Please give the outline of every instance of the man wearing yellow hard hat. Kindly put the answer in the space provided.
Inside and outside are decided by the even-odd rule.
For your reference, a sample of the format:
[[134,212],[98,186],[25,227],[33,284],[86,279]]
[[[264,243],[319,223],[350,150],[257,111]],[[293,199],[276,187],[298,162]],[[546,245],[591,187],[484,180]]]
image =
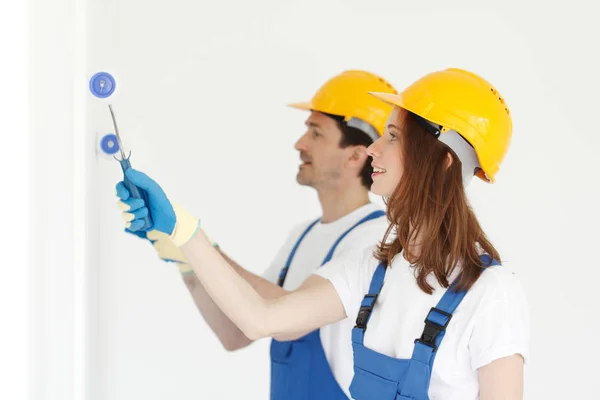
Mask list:
[[[296,361],[305,368],[318,368],[324,364],[314,360],[319,354],[307,333],[341,323],[346,332],[338,331],[336,340],[353,348],[353,359],[338,366],[351,374],[349,394],[355,400],[464,400],[523,399],[524,366],[529,354],[529,308],[527,298],[517,276],[501,263],[501,256],[487,236],[469,204],[464,190],[475,175],[488,184],[495,182],[512,137],[512,117],[504,98],[488,81],[469,71],[450,68],[426,74],[398,94],[374,90],[373,97],[393,107],[386,124],[384,134],[366,149],[374,167],[372,192],[387,199],[386,210],[390,225],[376,248],[364,248],[338,256],[314,272],[298,289],[269,297],[240,277],[212,246],[201,226],[200,220],[172,202],[157,183],[140,171],[128,170],[125,174],[137,187],[148,190],[148,201],[141,206],[133,204],[124,214],[131,230],[143,229],[143,216],[150,211],[157,230],[167,234],[188,259],[198,279],[227,316],[250,338],[268,337],[295,339],[292,346],[283,349],[272,361],[283,365],[274,369],[274,382],[286,382],[296,372],[291,364]],[[301,386],[276,386],[278,396],[290,398],[336,398],[312,371],[305,369]],[[289,277],[296,264],[287,271]]]
[[[292,104],[292,107],[307,111],[306,130],[296,143],[301,162],[297,176],[298,183],[316,189],[322,209],[322,215],[292,228],[285,242],[260,278],[247,271],[221,252],[235,270],[265,298],[275,298],[302,285],[306,278],[323,264],[352,250],[375,246],[388,226],[384,211],[370,201],[369,196],[373,170],[365,149],[383,134],[385,122],[393,108],[368,94],[373,91],[395,94],[395,89],[383,79],[367,71],[349,70],[331,78],[316,93],[310,101]],[[288,340],[284,337],[272,340],[270,349],[271,363],[271,399],[280,400],[323,400],[347,399],[352,373],[346,366],[352,363],[352,349],[350,344],[351,320],[346,320],[309,332],[296,340]],[[151,239],[161,258],[177,262],[198,308],[226,349],[235,350],[248,346],[252,341],[220,311],[198,280],[181,253],[165,235],[152,230],[146,236]]]

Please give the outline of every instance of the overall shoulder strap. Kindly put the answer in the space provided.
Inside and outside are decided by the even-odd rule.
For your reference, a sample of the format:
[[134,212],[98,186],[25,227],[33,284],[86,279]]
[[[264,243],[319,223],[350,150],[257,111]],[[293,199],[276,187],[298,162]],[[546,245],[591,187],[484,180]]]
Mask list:
[[385,212],[382,210],[376,210],[363,218],[343,233],[336,241],[331,248],[321,264],[321,266],[330,261],[337,247],[344,237],[350,233],[354,229],[360,225],[371,220],[384,216],[385,216]]
[[[446,291],[435,307],[431,308],[425,320],[425,326],[421,337],[415,340],[415,345],[412,358],[419,360],[432,366],[439,346],[445,334],[446,329],[456,309],[460,304],[467,293],[466,291],[456,291],[456,285],[462,275],[460,273],[458,276]],[[489,255],[482,255],[480,258],[482,267],[487,268],[493,266],[500,265],[497,261],[492,259]]]
[[352,331],[352,342],[363,345],[365,331],[377,298],[381,291],[384,281],[387,268],[380,262],[372,277],[368,293],[363,297],[356,321],[356,323]]
[[282,287],[285,281],[286,276],[289,268],[297,250],[299,246],[305,237],[308,233],[322,218],[318,218],[318,219],[311,223],[303,232],[295,244],[293,248],[288,257],[284,267],[281,271],[278,281],[278,286]]

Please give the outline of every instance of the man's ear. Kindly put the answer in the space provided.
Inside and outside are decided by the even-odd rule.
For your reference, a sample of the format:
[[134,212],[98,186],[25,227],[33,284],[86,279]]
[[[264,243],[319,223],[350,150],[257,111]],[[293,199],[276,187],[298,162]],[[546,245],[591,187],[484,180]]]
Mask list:
[[361,169],[367,159],[368,156],[366,150],[366,146],[361,145],[351,146],[351,152],[349,156],[348,161],[351,165],[358,165]]

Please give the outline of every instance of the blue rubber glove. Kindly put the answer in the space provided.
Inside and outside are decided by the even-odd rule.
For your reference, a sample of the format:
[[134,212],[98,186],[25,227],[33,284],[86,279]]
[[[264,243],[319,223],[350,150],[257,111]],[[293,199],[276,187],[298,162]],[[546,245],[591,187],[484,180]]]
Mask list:
[[[123,211],[123,217],[126,222],[126,230],[140,237],[145,237],[143,231],[152,230],[167,234],[176,246],[180,246],[187,242],[195,233],[199,226],[199,220],[178,206],[172,204],[160,186],[146,174],[131,168],[124,173],[130,182],[147,193],[148,197],[148,205],[143,199],[133,198],[122,180],[117,184],[116,188],[119,199],[119,206]],[[149,212],[153,221],[153,226],[148,229],[142,229],[144,225],[143,219]]]
[[145,174],[139,171],[130,168],[125,171],[126,177],[136,186],[140,189],[144,190],[148,195],[148,204],[144,204],[144,199],[131,198],[129,191],[121,180],[117,185],[117,194],[123,203],[129,207],[125,210],[131,215],[127,229],[133,232],[141,231],[144,224],[143,218],[150,213],[153,221],[153,225],[152,229],[171,235],[174,230],[176,222],[176,216],[173,207],[171,203],[162,189],[158,184]]

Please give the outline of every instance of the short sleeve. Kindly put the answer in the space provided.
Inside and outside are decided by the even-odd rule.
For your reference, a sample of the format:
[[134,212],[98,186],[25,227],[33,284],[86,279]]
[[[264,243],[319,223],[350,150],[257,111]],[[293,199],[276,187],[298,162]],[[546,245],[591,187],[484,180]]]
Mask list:
[[314,274],[329,280],[334,287],[344,307],[346,316],[355,315],[356,304],[360,303],[361,298],[365,292],[364,283],[364,276],[370,272],[371,276],[375,268],[369,268],[365,264],[370,259],[365,256],[373,254],[371,249],[357,249],[356,250],[348,251],[342,255],[333,259],[314,272]]
[[281,272],[285,264],[294,244],[294,239],[299,235],[298,231],[300,231],[305,225],[298,225],[291,230],[288,234],[284,243],[280,248],[276,255],[273,259],[268,267],[264,271],[261,275],[261,277],[268,281],[273,283],[277,283]]
[[530,317],[529,305],[525,293],[521,284],[517,278],[510,270],[500,267],[492,275],[493,285],[474,319],[473,331],[469,343],[469,347],[472,369],[476,370],[492,362],[497,359],[517,354],[522,355],[526,361],[529,354]]

